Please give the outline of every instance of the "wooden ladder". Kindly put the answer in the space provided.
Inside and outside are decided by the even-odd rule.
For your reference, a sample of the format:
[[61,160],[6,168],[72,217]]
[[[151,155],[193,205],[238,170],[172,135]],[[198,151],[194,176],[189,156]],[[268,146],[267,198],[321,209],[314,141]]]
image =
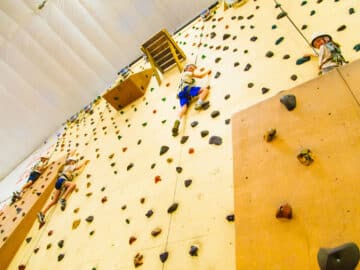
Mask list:
[[178,45],[173,39],[166,29],[162,29],[161,31],[152,37],[142,45],[141,49],[146,55],[152,67],[159,85],[161,84],[160,74],[158,72],[159,70],[162,74],[169,70],[176,65],[181,73],[183,68],[181,62],[187,59],[185,55]]

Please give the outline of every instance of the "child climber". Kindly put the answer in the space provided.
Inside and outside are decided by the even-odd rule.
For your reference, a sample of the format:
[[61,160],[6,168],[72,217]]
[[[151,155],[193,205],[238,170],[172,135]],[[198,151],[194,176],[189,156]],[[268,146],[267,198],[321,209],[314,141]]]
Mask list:
[[63,188],[65,189],[64,193],[60,201],[61,206],[61,210],[64,211],[66,207],[66,199],[69,194],[76,188],[76,184],[72,182],[73,178],[78,175],[75,171],[79,171],[89,163],[89,159],[76,167],[77,159],[72,156],[67,159],[65,164],[59,170],[58,176],[57,180],[55,184],[55,191],[52,199],[45,207],[42,211],[38,213],[38,220],[40,224],[45,223],[45,214],[52,206],[56,204],[59,198]]
[[332,38],[330,35],[323,33],[314,33],[312,37],[311,45],[315,48],[319,50],[319,64],[320,74],[326,73],[335,68],[348,63],[344,58],[341,52],[339,44],[332,40]]
[[43,172],[47,169],[48,165],[49,157],[45,156],[41,156],[39,161],[33,166],[27,181],[25,185],[21,188],[20,192],[18,191],[17,191],[13,193],[12,202],[13,203],[17,200],[21,199],[21,197],[26,190],[28,188],[34,184],[39,178]]
[[201,110],[205,99],[208,95],[210,86],[202,87],[194,85],[195,83],[195,78],[202,78],[206,76],[211,74],[211,70],[208,70],[201,73],[196,73],[197,66],[193,64],[187,64],[181,76],[181,81],[179,89],[180,89],[178,96],[180,103],[181,108],[178,115],[178,119],[174,123],[172,130],[172,135],[177,137],[178,133],[181,119],[186,113],[191,101],[196,97],[199,97],[195,105],[195,110]]

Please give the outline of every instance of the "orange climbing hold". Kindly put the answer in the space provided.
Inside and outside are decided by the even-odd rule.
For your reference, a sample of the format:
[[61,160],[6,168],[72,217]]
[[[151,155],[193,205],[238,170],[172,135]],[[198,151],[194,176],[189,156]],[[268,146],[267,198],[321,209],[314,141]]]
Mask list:
[[154,177],[156,178],[154,179],[155,183],[157,183],[161,181],[161,177],[158,175]]
[[193,154],[194,152],[194,148],[189,148],[188,152],[189,154]]

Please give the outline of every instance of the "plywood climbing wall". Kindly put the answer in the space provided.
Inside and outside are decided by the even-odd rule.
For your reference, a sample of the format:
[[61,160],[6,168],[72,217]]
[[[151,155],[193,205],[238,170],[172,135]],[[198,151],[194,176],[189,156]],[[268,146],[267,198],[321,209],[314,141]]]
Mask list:
[[[234,168],[236,227],[237,269],[317,269],[317,253],[320,247],[334,247],[350,241],[359,243],[360,239],[357,232],[360,228],[359,213],[358,183],[359,173],[356,168],[360,162],[358,135],[360,131],[360,109],[358,97],[354,97],[354,92],[342,75],[344,71],[340,69],[292,89],[234,115],[233,120]],[[293,207],[293,220],[280,220],[275,218],[277,207],[287,202]],[[286,94],[292,94],[296,96],[298,106],[293,111],[289,111],[279,102],[279,98]],[[298,153],[305,148],[310,149],[314,156],[314,162],[308,166],[302,165],[297,159]],[[278,132],[273,142],[267,142],[262,139],[264,134],[269,128],[275,128]],[[347,76],[352,77],[359,73],[358,63],[347,65]]]
[[[345,57],[351,61],[359,58],[359,53],[353,48],[359,41],[354,34],[360,21],[360,14],[356,7],[357,1],[338,1],[330,4],[326,1],[280,1],[281,6],[272,1],[250,1],[236,9],[216,9],[213,17],[205,23],[198,19],[178,33],[174,37],[186,54],[188,61],[212,70],[212,76],[196,81],[200,85],[210,84],[209,109],[198,112],[192,106],[182,124],[179,137],[171,137],[171,129],[179,107],[176,97],[180,76],[179,72],[174,69],[165,74],[161,87],[153,78],[144,96],[118,112],[102,99],[94,108],[92,114],[81,115],[79,122],[69,125],[59,144],[55,157],[75,148],[83,158],[91,161],[83,173],[75,179],[78,188],[69,199],[66,211],[62,212],[58,206],[49,212],[46,224],[40,231],[35,223],[27,236],[33,240],[24,243],[17,253],[9,268],[14,269],[23,264],[28,269],[134,269],[134,258],[138,253],[143,256],[143,263],[138,269],[236,269],[236,258],[244,255],[235,253],[235,229],[233,221],[234,206],[233,161],[231,120],[232,114],[271,97],[282,90],[290,89],[318,76],[316,58],[297,66],[296,61],[306,53],[313,52],[306,42],[314,31],[328,31],[342,44]],[[142,60],[131,67],[134,72],[145,70],[149,65]],[[331,21],[327,20],[326,10],[336,8],[338,12]],[[248,212],[236,211],[236,220],[248,217]],[[264,269],[273,269],[278,257],[273,258]],[[168,214],[168,208],[176,202],[178,206],[176,211]],[[210,138],[214,137],[221,141],[220,145],[209,144]],[[257,261],[258,254],[248,254],[247,260]],[[156,228],[161,229],[161,233],[155,237],[150,234]],[[337,28],[346,23],[346,28],[338,33]],[[294,19],[301,13],[305,14],[299,21]],[[258,208],[253,213],[260,214],[263,208]],[[351,7],[355,8],[355,13],[348,13]],[[302,24],[306,24],[308,28],[301,30]],[[85,221],[90,216],[94,219],[90,222]],[[74,222],[79,224],[73,229]]]

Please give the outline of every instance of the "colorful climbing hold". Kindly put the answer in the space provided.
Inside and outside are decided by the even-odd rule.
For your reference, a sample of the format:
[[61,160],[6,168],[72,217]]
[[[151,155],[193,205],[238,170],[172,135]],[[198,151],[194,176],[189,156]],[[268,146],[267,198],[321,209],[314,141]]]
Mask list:
[[312,153],[310,149],[304,149],[300,151],[301,152],[297,155],[297,159],[301,162],[300,163],[306,166],[309,166],[314,161]]
[[162,231],[161,228],[157,227],[153,230],[152,229],[151,235],[154,237],[158,236]]
[[169,214],[175,212],[176,211],[178,207],[178,203],[173,203],[168,209],[167,211]]
[[169,253],[168,252],[165,252],[161,253],[159,257],[160,257],[161,262],[163,262],[164,263],[168,258]]
[[276,218],[284,218],[291,219],[292,217],[292,210],[291,206],[287,203],[282,205],[277,209],[276,216]]
[[295,109],[296,105],[296,97],[294,95],[290,94],[289,95],[285,95],[280,98],[280,102],[286,107],[288,111],[293,111],[291,110]]

